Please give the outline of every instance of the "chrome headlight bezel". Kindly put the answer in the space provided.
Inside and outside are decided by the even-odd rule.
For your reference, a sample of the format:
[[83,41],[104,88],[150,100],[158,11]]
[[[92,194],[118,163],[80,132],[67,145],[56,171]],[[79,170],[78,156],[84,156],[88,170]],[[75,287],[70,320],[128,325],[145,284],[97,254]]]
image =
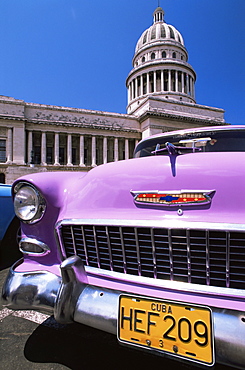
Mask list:
[[46,208],[46,202],[44,198],[34,185],[27,182],[20,182],[15,185],[13,190],[14,194],[14,207],[16,216],[23,222],[28,224],[32,224],[38,222],[43,216],[45,212]]

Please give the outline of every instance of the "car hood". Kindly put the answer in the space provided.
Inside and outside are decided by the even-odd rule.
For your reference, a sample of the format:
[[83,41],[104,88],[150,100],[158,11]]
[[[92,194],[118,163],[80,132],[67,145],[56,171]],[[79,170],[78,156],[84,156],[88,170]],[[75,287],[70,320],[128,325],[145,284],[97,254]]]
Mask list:
[[[167,220],[171,222],[179,221],[236,223],[243,223],[245,211],[245,202],[243,194],[245,187],[244,173],[245,165],[245,153],[194,153],[177,156],[156,156],[127,160],[100,166],[92,170],[84,177],[75,183],[69,190],[66,205],[60,215],[61,219],[88,219],[99,220],[103,219],[114,220]],[[184,189],[191,191],[213,191],[210,205],[200,204],[192,206],[171,207],[162,205],[157,206],[152,204],[136,205],[131,191],[144,191],[176,192]],[[177,211],[181,208],[181,212]]]

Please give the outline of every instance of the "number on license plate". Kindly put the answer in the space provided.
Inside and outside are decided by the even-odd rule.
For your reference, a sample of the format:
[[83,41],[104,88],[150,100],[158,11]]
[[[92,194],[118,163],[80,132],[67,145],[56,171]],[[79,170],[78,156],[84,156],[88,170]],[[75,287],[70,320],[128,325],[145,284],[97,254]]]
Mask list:
[[119,305],[118,336],[119,341],[129,344],[149,348],[155,350],[167,352],[167,353],[201,363],[210,366],[214,364],[212,324],[212,318],[211,311],[208,307],[191,305],[168,301],[157,300],[131,296],[121,295]]

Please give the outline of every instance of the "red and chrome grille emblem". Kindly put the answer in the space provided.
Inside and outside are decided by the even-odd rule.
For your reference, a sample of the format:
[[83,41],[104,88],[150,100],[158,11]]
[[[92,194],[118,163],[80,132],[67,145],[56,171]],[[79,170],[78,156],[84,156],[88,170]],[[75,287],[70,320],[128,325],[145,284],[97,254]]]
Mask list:
[[168,191],[164,192],[158,191],[131,191],[134,197],[134,201],[137,203],[148,203],[167,205],[194,205],[202,203],[202,204],[206,204],[211,202],[210,194],[215,191],[195,191],[184,190],[180,191]]

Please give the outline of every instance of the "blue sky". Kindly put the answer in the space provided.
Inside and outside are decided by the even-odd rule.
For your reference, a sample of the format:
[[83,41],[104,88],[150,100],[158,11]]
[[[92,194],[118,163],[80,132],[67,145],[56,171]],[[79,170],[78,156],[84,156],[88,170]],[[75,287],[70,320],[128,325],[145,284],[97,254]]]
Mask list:
[[[159,0],[8,0],[0,3],[0,94],[35,103],[99,110],[110,112],[126,113],[127,96],[125,80],[132,67],[132,59],[136,43],[142,32],[152,24],[152,13],[158,5]],[[160,0],[160,4],[165,12],[165,21],[175,26],[182,33],[189,56],[189,62],[197,73],[196,90],[196,103],[225,109],[225,121],[232,124],[245,124],[245,28],[244,24],[245,0]]]

